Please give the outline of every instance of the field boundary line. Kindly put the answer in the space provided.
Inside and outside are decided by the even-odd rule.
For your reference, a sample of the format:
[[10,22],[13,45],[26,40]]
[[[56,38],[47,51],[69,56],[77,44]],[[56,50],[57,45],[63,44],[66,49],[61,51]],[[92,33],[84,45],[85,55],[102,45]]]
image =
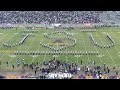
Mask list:
[[[77,40],[74,35],[73,35],[76,40],[76,44],[77,42]],[[76,51],[78,51],[76,46],[75,44]],[[78,56],[77,58],[77,64],[78,62]],[[75,33],[75,31],[72,32]]]
[[[87,50],[86,45],[82,34],[81,34],[84,45],[86,52]],[[88,54],[87,55],[89,63],[90,61]]]
[[[44,58],[42,62],[44,62],[46,58],[47,55],[45,54]],[[48,52],[48,47],[46,51]],[[51,38],[49,41],[50,43]],[[46,30],[46,32],[47,32],[47,31]],[[51,34],[51,36],[52,36],[52,35]]]
[[[33,57],[32,62],[33,62],[36,57]],[[44,38],[44,36],[40,41],[42,42]],[[37,52],[38,50],[40,46],[40,44],[37,49]]]

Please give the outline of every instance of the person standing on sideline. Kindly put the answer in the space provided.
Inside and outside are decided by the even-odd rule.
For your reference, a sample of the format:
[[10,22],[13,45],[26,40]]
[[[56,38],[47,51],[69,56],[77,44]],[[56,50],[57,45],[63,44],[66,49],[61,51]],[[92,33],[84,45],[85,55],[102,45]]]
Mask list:
[[93,65],[95,65],[95,61],[93,61]]
[[81,66],[82,64],[82,59],[81,61]]
[[12,65],[12,66],[14,70],[14,65]]
[[104,70],[105,72],[105,68],[106,64],[104,62]]
[[106,66],[105,62],[104,64],[104,68]]
[[35,71],[35,76],[36,74],[36,69]]
[[116,71],[116,75],[118,75],[118,71]]
[[17,26],[16,29],[17,31]]
[[8,62],[6,62],[6,63],[8,67]]
[[108,67],[108,75],[110,73],[110,69]]

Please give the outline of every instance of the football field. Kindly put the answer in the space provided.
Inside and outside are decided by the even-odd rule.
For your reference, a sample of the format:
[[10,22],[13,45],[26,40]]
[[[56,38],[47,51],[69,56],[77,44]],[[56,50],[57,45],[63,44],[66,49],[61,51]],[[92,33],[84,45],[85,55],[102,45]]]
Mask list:
[[[80,64],[80,63],[82,59],[83,64],[85,65],[89,64],[88,63],[92,65],[94,60],[96,63],[96,65],[103,65],[104,63],[108,66],[112,67],[115,66],[120,67],[120,28],[115,28],[111,27],[113,28],[99,28],[94,32],[84,32],[80,31],[83,29],[66,30],[44,29],[36,29],[38,30],[37,34],[36,32],[24,32],[25,28],[20,28],[16,30],[15,28],[11,29],[0,29],[0,54],[1,68],[4,69],[10,69],[12,65],[17,65],[16,59],[22,59],[24,58],[26,64],[29,64],[33,62],[38,62],[40,63],[48,60],[52,60],[54,57],[58,60],[66,61],[71,62],[75,62]],[[59,49],[64,48],[59,52],[63,53],[61,55],[59,54],[55,55],[51,55],[45,54],[49,52],[54,52],[54,50],[40,45],[40,43],[44,44],[48,46],[51,46],[51,48],[58,49],[58,53],[59,51]],[[20,52],[20,51],[28,53],[32,52],[36,53],[37,52],[47,52],[43,55],[33,55],[29,54],[25,55],[16,55],[15,52]],[[108,33],[110,37],[114,40],[115,44],[115,45],[110,47],[106,47],[113,44],[112,43],[107,37],[107,33]],[[90,36],[91,34],[94,38],[95,42],[96,42],[100,45],[99,47],[95,45],[94,44],[91,39]],[[29,35],[25,40],[23,44],[17,45],[27,34]],[[76,40],[76,44],[74,46],[69,46],[69,45],[75,43],[67,38],[69,37]],[[74,52],[72,53],[80,52],[80,54],[73,55],[71,54],[66,54],[66,52]],[[7,47],[3,45],[4,43],[13,46],[11,47]],[[6,62],[10,63],[9,64],[9,67],[7,67]],[[65,45],[70,47],[65,49]],[[48,37],[49,38],[45,37],[46,34]],[[49,39],[50,36],[51,39]],[[102,44],[102,49],[101,47]],[[105,44],[105,49],[104,47]],[[98,56],[97,54],[98,52]]]

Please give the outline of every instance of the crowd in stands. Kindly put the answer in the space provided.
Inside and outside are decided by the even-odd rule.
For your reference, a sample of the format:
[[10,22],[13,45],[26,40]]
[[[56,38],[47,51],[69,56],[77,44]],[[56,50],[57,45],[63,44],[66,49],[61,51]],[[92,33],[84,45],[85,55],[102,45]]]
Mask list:
[[112,22],[119,22],[120,20],[120,11],[108,11],[104,12],[102,15],[101,13],[101,17],[100,15],[101,19],[103,19],[103,21]]
[[[24,73],[24,75],[20,76],[0,76],[1,80],[3,77],[3,79],[8,78],[16,78],[14,79],[23,78],[31,78],[48,79],[119,79],[120,77],[118,74],[118,71],[117,71],[112,75],[110,75],[110,72],[112,72],[110,68],[104,63],[104,64],[100,66],[96,65],[96,63],[97,62],[93,61],[93,65],[83,65],[82,61],[82,59],[80,63],[71,62],[60,60],[56,60],[54,57],[54,59],[47,61],[42,62],[44,63],[34,62],[30,64],[25,64],[25,62],[21,62],[21,64],[19,61],[18,65],[12,65],[13,69],[18,68],[16,69],[20,68],[19,69],[21,68],[22,69],[21,73]],[[28,69],[34,72],[31,75],[31,73],[27,75],[25,74],[26,72]],[[113,67],[114,70],[117,67]],[[7,66],[9,66],[8,64]]]
[[9,23],[13,24],[18,23],[36,23],[38,24],[45,23],[49,24],[54,23],[96,23],[101,22],[99,16],[100,18],[100,14],[104,12],[101,11],[0,11],[0,23]]

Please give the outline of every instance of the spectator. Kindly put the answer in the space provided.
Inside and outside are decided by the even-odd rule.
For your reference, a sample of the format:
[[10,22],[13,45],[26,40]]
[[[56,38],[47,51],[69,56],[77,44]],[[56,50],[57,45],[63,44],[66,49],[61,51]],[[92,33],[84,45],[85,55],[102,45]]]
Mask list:
[[81,61],[81,66],[82,64],[82,59]]
[[100,19],[100,14],[103,12],[99,11],[0,11],[0,23],[10,23],[12,24],[21,23],[19,24],[24,23],[30,23],[28,24],[34,23],[39,24],[43,23],[47,24],[56,23],[72,23],[76,24],[81,23],[96,23],[101,22]]
[[6,63],[8,67],[8,62],[6,62]]
[[12,66],[14,70],[14,65],[12,65]]

